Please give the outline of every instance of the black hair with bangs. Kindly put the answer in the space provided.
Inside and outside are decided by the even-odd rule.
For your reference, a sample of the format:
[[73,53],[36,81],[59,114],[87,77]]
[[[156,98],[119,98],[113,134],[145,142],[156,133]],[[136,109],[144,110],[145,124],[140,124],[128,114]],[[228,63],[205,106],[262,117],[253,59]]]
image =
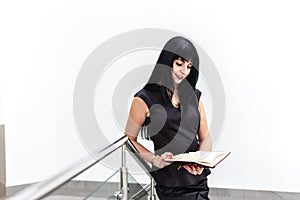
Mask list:
[[166,88],[170,91],[172,96],[174,90],[173,81],[171,74],[172,69],[174,60],[181,58],[183,60],[192,62],[191,70],[189,74],[186,78],[186,81],[181,82],[178,87],[181,103],[185,102],[192,94],[195,90],[195,87],[198,80],[199,72],[199,57],[196,49],[192,42],[185,38],[180,36],[172,38],[166,43],[161,52],[160,55],[148,82],[144,88],[151,88],[151,85],[158,85]]

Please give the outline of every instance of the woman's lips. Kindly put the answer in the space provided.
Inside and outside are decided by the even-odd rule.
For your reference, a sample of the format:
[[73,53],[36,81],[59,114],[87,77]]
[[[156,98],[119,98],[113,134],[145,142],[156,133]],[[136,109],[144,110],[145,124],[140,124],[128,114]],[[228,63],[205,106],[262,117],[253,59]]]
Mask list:
[[185,77],[177,74],[176,73],[177,78],[181,80]]

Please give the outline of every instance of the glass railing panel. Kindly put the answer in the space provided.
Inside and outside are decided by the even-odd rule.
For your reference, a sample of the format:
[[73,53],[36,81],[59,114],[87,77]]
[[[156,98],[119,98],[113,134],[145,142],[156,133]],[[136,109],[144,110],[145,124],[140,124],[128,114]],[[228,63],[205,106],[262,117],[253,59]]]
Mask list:
[[86,200],[107,199],[116,199],[116,195],[120,188],[118,182],[112,182],[111,180],[119,179],[120,175],[120,171],[118,170],[112,174],[108,179],[103,182],[99,183],[99,185],[92,191],[86,196],[82,199]]
[[[117,195],[120,190],[120,182],[111,182],[111,180],[115,180],[116,179],[120,180],[120,170],[118,170],[110,177],[104,182],[100,183],[98,187],[84,198],[83,197],[84,200],[105,199],[116,199]],[[134,198],[135,199],[147,200],[147,192],[142,185],[139,184],[129,172],[128,174],[128,196],[131,200],[133,196]],[[139,193],[139,195],[135,194]]]
[[[116,197],[120,189],[121,171],[120,173],[121,161],[121,151],[120,149],[111,154],[100,162],[96,164],[76,177],[66,183],[51,193],[46,197],[41,199],[48,200],[78,200],[80,199],[91,200],[116,199]],[[128,198],[136,197],[134,199],[146,200],[148,195],[147,191],[143,189],[144,185],[139,183],[130,173],[131,168],[127,168],[128,172]],[[127,158],[130,163],[133,160],[128,158],[131,156],[127,153]],[[115,159],[114,163],[110,162]],[[135,195],[138,193],[139,191],[139,195]],[[127,166],[129,167],[133,165]]]
[[[121,188],[119,183],[120,179],[120,173],[119,168],[121,165],[120,160],[118,155],[121,154],[120,150],[117,150],[101,161],[80,174],[57,189],[49,194],[43,199],[48,200],[61,200],[76,199],[74,200],[81,199],[100,199],[98,200],[107,199],[115,199],[114,194]],[[108,157],[113,158],[118,161],[115,164],[116,167],[114,168],[107,166]]]
[[129,193],[129,199],[134,199],[147,200],[148,193],[149,192],[145,190],[145,186],[144,184],[142,185],[129,173],[128,172],[128,177]]
[[[121,174],[122,164],[124,160],[121,155],[124,155],[124,151],[125,147],[117,149],[111,145],[119,147],[126,142],[127,138],[123,137],[116,142],[100,151],[95,158],[92,156],[88,157],[63,171],[60,172],[46,180],[32,185],[11,198],[10,200],[29,199],[63,200],[92,199],[96,199],[100,200],[105,199],[117,199],[117,194],[119,194],[121,189]],[[135,178],[128,172],[126,180],[129,182],[125,185],[128,187],[128,199],[147,199],[149,189],[142,184],[139,184]],[[130,169],[130,167],[136,167],[131,165],[127,167],[127,164],[131,164],[133,163],[139,167],[141,171],[145,176],[150,175],[146,169],[150,167],[146,164],[146,168],[141,167],[140,163],[144,162],[142,158],[136,159],[138,156],[133,156],[133,160],[128,152],[125,158],[129,159],[126,165],[125,171],[131,172],[136,173],[137,169]],[[130,151],[135,151],[130,148],[127,146]],[[96,160],[102,160],[99,162]],[[123,175],[123,180],[125,180]]]

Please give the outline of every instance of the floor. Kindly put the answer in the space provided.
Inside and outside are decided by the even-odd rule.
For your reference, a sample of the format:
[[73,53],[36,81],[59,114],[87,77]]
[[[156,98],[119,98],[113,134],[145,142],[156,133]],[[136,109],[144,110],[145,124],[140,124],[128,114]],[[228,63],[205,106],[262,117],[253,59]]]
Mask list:
[[[210,199],[213,200],[274,200],[273,196],[272,195],[268,197],[267,196],[245,197],[226,197],[214,196],[210,196]],[[83,197],[65,196],[59,195],[61,196],[54,196],[46,198],[44,199],[47,200],[80,200],[84,199]],[[288,195],[290,196],[281,196],[276,198],[276,199],[289,200],[299,200],[299,196],[294,196]],[[88,200],[104,200],[115,199],[113,198],[94,197],[92,198],[88,198]]]
[[[115,199],[114,195],[115,191],[117,191],[120,186],[116,183],[105,183],[99,189],[99,182],[79,181],[75,181],[63,186],[58,190],[54,192],[51,196],[42,199],[49,200],[80,200],[84,199],[93,200],[110,200]],[[213,200],[300,200],[300,193],[291,193],[285,192],[267,191],[245,190],[230,189],[214,188],[210,188],[210,199]],[[24,185],[22,186],[18,186],[7,188],[7,196],[10,196],[23,189],[29,185]],[[132,184],[130,187],[130,193],[134,194],[141,189],[140,185]],[[84,198],[88,195],[91,196],[88,198]],[[145,196],[143,199],[147,199]]]

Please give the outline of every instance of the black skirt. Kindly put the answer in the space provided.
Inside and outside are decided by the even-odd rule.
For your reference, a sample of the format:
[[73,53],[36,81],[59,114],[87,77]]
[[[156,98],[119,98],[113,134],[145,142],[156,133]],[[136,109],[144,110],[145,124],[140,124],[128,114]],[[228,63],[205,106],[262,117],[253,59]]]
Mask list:
[[207,185],[207,177],[200,182],[196,185],[185,187],[172,187],[160,185],[156,185],[156,191],[158,196],[160,200],[209,200],[208,193],[209,195],[209,188]]

